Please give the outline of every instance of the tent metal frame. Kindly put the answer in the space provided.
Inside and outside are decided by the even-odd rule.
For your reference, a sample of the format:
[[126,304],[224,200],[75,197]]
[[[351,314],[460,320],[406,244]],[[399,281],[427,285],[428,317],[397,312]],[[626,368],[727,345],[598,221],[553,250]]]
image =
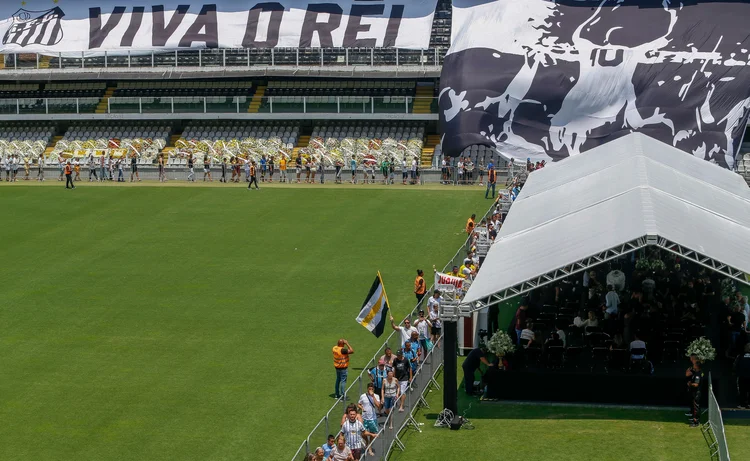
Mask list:
[[462,304],[458,306],[458,316],[465,317],[470,317],[473,313],[515,297],[529,292],[537,288],[553,283],[591,268],[649,246],[657,247],[700,265],[746,285],[750,286],[750,282],[743,271],[727,265],[709,256],[683,246],[678,243],[656,235],[647,235],[608,249],[556,269],[543,273],[536,277],[503,289],[470,304]]

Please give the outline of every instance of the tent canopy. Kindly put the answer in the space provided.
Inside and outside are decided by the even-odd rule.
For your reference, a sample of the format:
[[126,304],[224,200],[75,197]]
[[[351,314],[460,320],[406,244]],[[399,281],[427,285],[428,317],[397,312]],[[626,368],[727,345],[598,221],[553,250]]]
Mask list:
[[747,284],[746,273],[750,273],[750,189],[739,175],[642,134],[634,133],[532,173],[512,207],[476,278],[464,298],[461,311],[473,311],[501,301],[648,245],[656,245]]

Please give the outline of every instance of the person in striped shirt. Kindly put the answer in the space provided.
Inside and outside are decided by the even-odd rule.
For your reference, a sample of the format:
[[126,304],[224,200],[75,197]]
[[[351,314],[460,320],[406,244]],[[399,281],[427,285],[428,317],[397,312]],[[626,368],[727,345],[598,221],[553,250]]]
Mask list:
[[348,409],[347,418],[342,425],[340,434],[342,434],[345,438],[346,445],[352,452],[353,457],[355,460],[359,460],[365,447],[364,438],[367,437],[373,437],[376,435],[366,430],[362,422],[357,417],[357,409]]

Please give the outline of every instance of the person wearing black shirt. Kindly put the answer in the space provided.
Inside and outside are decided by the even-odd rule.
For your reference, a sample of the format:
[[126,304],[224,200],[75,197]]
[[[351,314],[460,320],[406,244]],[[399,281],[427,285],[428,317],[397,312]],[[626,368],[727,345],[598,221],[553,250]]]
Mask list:
[[490,368],[493,365],[487,360],[486,356],[487,348],[483,345],[478,348],[473,349],[468,355],[462,365],[464,376],[465,390],[468,395],[473,395],[474,391],[474,383],[475,371],[479,368],[481,363],[483,363]]
[[412,378],[412,368],[408,360],[404,356],[403,349],[399,349],[396,357],[393,361],[392,365],[395,377],[399,382],[401,398],[399,400],[399,412],[405,411],[403,407],[405,399],[405,395],[408,385]]
[[743,312],[739,304],[735,304],[733,311],[729,314],[728,318],[731,334],[731,354],[737,354],[744,345],[744,335],[746,320]]
[[190,182],[194,182],[194,162],[192,154],[191,153],[188,157],[187,162],[188,170],[189,172],[187,180]]
[[135,153],[131,156],[131,173],[130,182],[134,182],[134,176],[139,182],[140,180],[137,165],[137,157]]
[[691,367],[686,370],[686,375],[689,397],[690,395],[691,404],[689,414],[691,418],[690,427],[699,427],[700,410],[701,390],[703,383],[704,374],[702,370],[700,361],[696,355],[691,355],[690,358],[692,364]]
[[746,344],[744,347],[744,354],[739,356],[735,362],[735,371],[737,375],[737,385],[739,394],[740,404],[737,408],[745,408],[750,409],[750,344]]

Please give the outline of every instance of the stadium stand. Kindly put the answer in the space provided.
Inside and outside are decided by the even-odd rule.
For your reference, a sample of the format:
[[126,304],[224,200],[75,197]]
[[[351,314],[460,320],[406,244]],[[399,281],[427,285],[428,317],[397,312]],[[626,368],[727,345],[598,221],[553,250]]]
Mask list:
[[292,123],[234,121],[210,121],[208,122],[193,122],[187,126],[180,137],[175,142],[175,146],[168,146],[164,150],[170,157],[169,165],[184,164],[176,158],[188,154],[202,154],[209,153],[217,160],[222,157],[229,157],[244,154],[259,155],[276,155],[282,152],[289,157],[299,138],[300,126]]
[[106,82],[88,82],[86,83],[52,83],[43,85],[35,83],[13,84],[6,84],[0,85],[0,113],[40,114],[51,113],[93,113],[106,88]]
[[8,154],[17,153],[35,158],[43,154],[54,133],[54,124],[47,122],[14,122],[0,125],[0,153],[4,156]]
[[71,156],[82,157],[87,155],[81,151],[92,149],[96,150],[107,149],[132,149],[140,154],[140,163],[147,164],[152,162],[154,158],[167,144],[171,130],[169,125],[162,123],[156,125],[152,122],[134,121],[125,122],[79,122],[72,124],[61,138],[47,155],[47,163],[54,162],[58,154],[66,153]]
[[270,112],[272,104],[274,111],[287,112],[410,112],[414,102],[415,88],[415,81],[372,80],[366,81],[352,81],[319,80],[295,81],[269,81],[259,112]]
[[174,112],[225,112],[234,113],[239,112],[240,106],[245,112],[248,106],[248,95],[252,95],[253,83],[248,81],[214,80],[216,81],[136,82],[125,82],[117,85],[109,101],[109,111],[114,113],[151,112],[169,113]]

